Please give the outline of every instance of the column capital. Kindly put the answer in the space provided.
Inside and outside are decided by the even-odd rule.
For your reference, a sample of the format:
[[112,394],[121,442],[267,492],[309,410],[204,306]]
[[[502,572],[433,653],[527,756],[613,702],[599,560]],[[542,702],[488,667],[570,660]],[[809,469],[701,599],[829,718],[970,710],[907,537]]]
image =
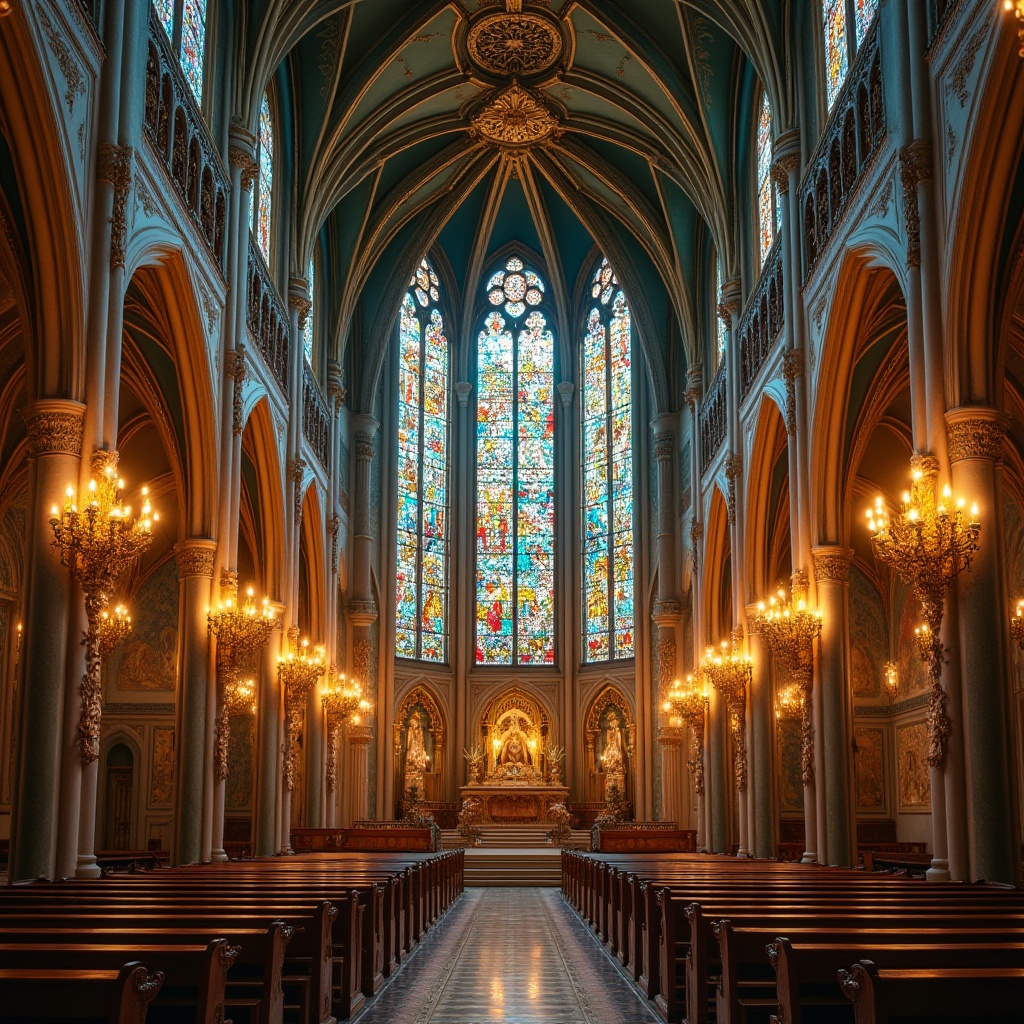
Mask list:
[[1008,415],[996,409],[979,406],[964,406],[946,412],[949,459],[951,463],[972,459],[981,459],[998,462],[1002,459],[1003,441],[1010,419]]
[[212,580],[214,573],[214,564],[217,542],[207,538],[189,538],[177,544],[174,549],[178,571],[179,581],[192,577],[204,577]]
[[65,454],[80,456],[82,452],[85,405],[79,402],[65,399],[41,399],[22,407],[20,413],[27,427],[29,456],[33,458],[44,454]]
[[813,562],[816,582],[830,581],[835,582],[846,582],[849,578],[849,569],[854,557],[854,550],[836,545],[820,545],[812,548]]

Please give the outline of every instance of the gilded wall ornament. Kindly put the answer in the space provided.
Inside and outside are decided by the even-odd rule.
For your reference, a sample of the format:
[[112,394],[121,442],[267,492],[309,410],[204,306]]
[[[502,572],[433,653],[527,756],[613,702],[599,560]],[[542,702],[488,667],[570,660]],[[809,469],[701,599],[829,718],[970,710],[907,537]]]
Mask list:
[[536,97],[513,80],[511,85],[493,95],[481,111],[472,121],[475,132],[487,140],[504,146],[529,146],[543,142],[555,133],[559,124],[557,117]]
[[469,30],[467,45],[471,59],[481,70],[497,76],[508,77],[538,74],[551,68],[561,55],[563,47],[562,38],[557,26],[548,19],[538,14],[501,12],[485,16],[476,22]]

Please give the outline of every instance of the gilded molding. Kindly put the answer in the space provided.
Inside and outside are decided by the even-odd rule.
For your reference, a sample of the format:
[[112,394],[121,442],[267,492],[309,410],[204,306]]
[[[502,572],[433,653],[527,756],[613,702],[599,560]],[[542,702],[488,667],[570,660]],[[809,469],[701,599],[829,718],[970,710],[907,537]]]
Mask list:
[[901,181],[903,189],[903,204],[907,243],[906,263],[908,267],[919,267],[921,258],[920,243],[920,217],[917,196],[917,189],[920,182],[932,179],[932,149],[930,141],[923,139],[916,139],[904,146],[899,152]]
[[96,174],[97,180],[109,182],[114,188],[113,208],[110,220],[111,226],[111,251],[110,262],[111,268],[125,268],[127,224],[127,205],[132,179],[134,152],[131,147],[105,143],[98,145]]
[[1003,451],[1003,441],[1006,431],[1006,423],[1002,418],[969,416],[949,418],[947,422],[948,452],[950,462],[957,462],[969,459],[983,459],[997,462],[1001,460]]
[[80,456],[82,451],[84,408],[75,410],[52,408],[46,403],[37,403],[22,409],[21,413],[27,427],[29,456],[33,458],[48,454],[64,454]]

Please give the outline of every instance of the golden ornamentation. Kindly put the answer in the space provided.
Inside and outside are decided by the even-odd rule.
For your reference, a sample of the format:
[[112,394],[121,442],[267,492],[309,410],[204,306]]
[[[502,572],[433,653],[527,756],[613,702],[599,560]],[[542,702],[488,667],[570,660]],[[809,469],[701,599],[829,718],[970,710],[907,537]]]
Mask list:
[[951,724],[946,710],[947,698],[940,679],[945,652],[940,636],[946,594],[962,571],[970,569],[971,558],[977,549],[980,532],[976,505],[971,508],[972,520],[965,523],[964,498],[955,499],[948,485],[937,495],[938,460],[931,455],[916,455],[911,458],[912,476],[911,490],[904,493],[901,511],[890,517],[880,496],[866,514],[875,557],[891,568],[910,587],[921,605],[924,625],[918,632],[919,654],[929,670],[931,689],[927,719],[930,739],[929,765],[941,768],[945,762]]
[[113,206],[110,220],[111,226],[111,250],[110,265],[112,269],[125,267],[125,254],[127,226],[127,202],[132,180],[132,169],[134,152],[132,148],[109,143],[101,143],[97,150],[96,179],[111,183],[114,188]]
[[133,517],[131,507],[121,502],[123,483],[116,474],[117,455],[115,451],[97,451],[91,459],[94,474],[83,502],[69,485],[63,509],[53,506],[50,521],[54,534],[54,546],[60,550],[61,560],[83,589],[88,626],[83,637],[86,654],[86,670],[80,685],[81,705],[78,733],[81,758],[85,764],[97,761],[99,753],[99,731],[102,707],[101,666],[130,626],[130,619],[117,613],[112,619],[105,613],[111,594],[152,541],[152,524],[158,517],[149,503],[147,487],[142,489],[143,504],[138,517]]
[[757,607],[756,628],[774,655],[794,679],[794,684],[798,689],[789,693],[788,708],[796,708],[798,695],[802,721],[801,740],[801,772],[804,785],[810,785],[814,778],[813,681],[813,641],[821,634],[821,612],[809,610],[806,605],[806,580],[800,578],[799,570],[793,574],[793,597],[788,599],[784,589],[779,590],[777,596],[770,598],[769,603],[759,602]]
[[483,109],[472,121],[473,128],[479,135],[496,144],[508,146],[528,146],[540,143],[555,133],[559,125],[557,117],[533,94],[514,81],[511,85],[493,95]]
[[278,673],[284,693],[285,711],[285,735],[284,778],[286,788],[290,793],[295,787],[299,739],[304,721],[306,702],[309,693],[326,670],[324,647],[316,646],[311,648],[308,640],[301,640],[297,626],[288,630],[289,651],[278,659]]
[[563,44],[557,25],[547,18],[533,13],[513,13],[503,12],[485,16],[470,27],[467,39],[468,52],[474,63],[485,72],[502,77],[512,77],[537,74],[550,69],[562,54]]
[[1006,431],[1006,422],[995,418],[971,417],[973,418],[951,419],[947,424],[948,451],[950,462],[954,463],[968,459],[984,459],[998,462],[1002,460],[1003,448],[1003,441]]

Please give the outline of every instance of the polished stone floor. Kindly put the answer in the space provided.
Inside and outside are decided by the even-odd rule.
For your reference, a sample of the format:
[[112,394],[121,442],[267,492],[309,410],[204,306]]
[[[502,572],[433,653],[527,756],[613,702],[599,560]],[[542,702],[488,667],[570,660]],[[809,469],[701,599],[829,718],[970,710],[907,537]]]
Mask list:
[[469,889],[358,1020],[358,1024],[600,1024],[651,1024],[658,1019],[606,956],[601,946],[564,903],[558,890],[539,888]]

